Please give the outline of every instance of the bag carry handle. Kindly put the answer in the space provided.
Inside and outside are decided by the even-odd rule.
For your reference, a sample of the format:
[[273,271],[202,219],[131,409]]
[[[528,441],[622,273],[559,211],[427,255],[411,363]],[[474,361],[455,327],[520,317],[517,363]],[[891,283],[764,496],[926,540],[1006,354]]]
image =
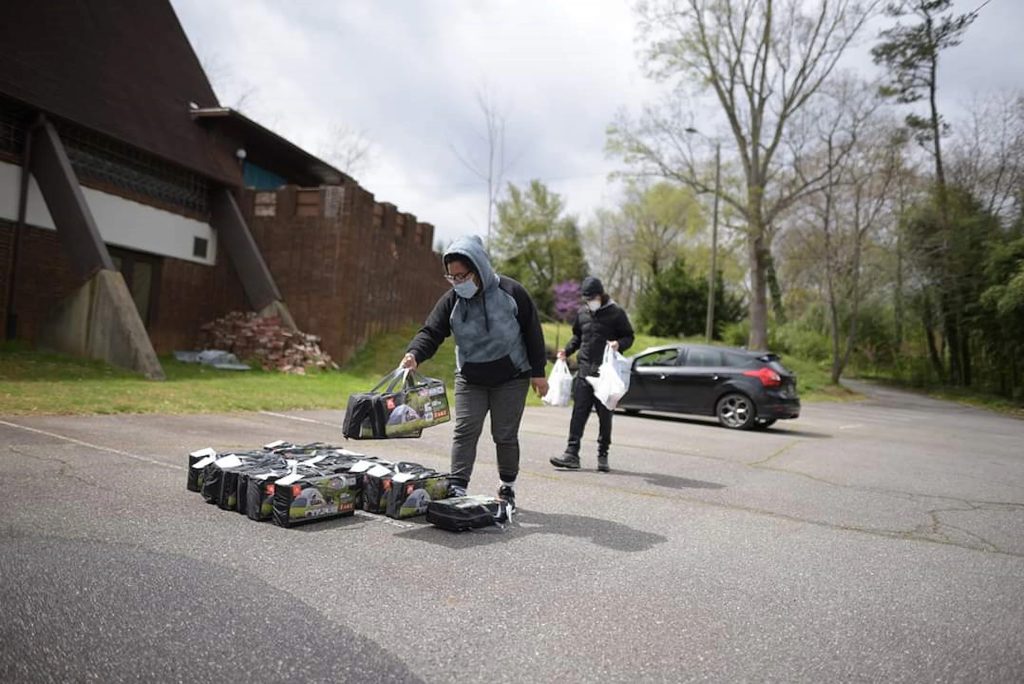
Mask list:
[[398,367],[382,378],[378,384],[371,389],[369,393],[374,394],[387,384],[384,393],[393,393],[400,385],[404,387],[412,387],[418,384],[424,384],[434,379],[420,374],[413,370],[406,368]]

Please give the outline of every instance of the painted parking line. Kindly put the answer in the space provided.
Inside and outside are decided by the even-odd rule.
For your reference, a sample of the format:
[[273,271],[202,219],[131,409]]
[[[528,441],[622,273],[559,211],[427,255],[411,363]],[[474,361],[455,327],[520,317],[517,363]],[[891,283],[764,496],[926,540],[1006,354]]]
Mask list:
[[0,420],[0,425],[6,426],[50,437],[96,450],[102,451],[129,458],[138,461],[150,464],[177,470],[185,469],[184,466],[167,463],[129,452],[94,444],[48,431],[8,422]]
[[340,424],[331,423],[319,420],[287,415],[268,411],[259,411],[260,414],[278,418],[301,422],[323,425],[335,428],[342,428]]

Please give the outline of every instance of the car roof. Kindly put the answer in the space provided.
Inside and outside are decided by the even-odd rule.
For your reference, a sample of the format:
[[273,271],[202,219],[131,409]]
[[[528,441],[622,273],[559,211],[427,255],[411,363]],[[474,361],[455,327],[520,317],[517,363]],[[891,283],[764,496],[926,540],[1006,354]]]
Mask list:
[[721,351],[726,351],[746,355],[755,358],[772,353],[765,351],[756,351],[743,348],[712,345],[705,344],[680,342],[672,344],[649,347],[637,353],[639,354],[670,350],[674,349],[678,350],[687,349],[701,349]]

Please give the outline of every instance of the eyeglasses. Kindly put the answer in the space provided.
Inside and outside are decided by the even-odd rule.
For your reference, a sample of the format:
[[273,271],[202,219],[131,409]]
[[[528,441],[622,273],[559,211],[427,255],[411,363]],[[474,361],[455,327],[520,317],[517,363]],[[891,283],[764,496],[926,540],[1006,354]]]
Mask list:
[[462,273],[454,274],[450,273],[444,274],[444,277],[448,282],[457,284],[464,282],[472,277],[473,273],[472,271],[468,271]]

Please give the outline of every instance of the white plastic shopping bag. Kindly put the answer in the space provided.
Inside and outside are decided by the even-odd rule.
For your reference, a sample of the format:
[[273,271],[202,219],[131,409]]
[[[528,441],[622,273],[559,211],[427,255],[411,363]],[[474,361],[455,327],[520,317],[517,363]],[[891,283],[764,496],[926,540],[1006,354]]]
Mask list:
[[548,378],[548,391],[543,400],[544,403],[552,406],[568,406],[571,398],[573,377],[564,359],[557,359]]
[[598,371],[598,377],[587,377],[586,379],[594,388],[595,397],[610,410],[614,410],[618,402],[625,394],[628,389],[630,362],[621,354],[609,346],[606,346],[602,363]]

